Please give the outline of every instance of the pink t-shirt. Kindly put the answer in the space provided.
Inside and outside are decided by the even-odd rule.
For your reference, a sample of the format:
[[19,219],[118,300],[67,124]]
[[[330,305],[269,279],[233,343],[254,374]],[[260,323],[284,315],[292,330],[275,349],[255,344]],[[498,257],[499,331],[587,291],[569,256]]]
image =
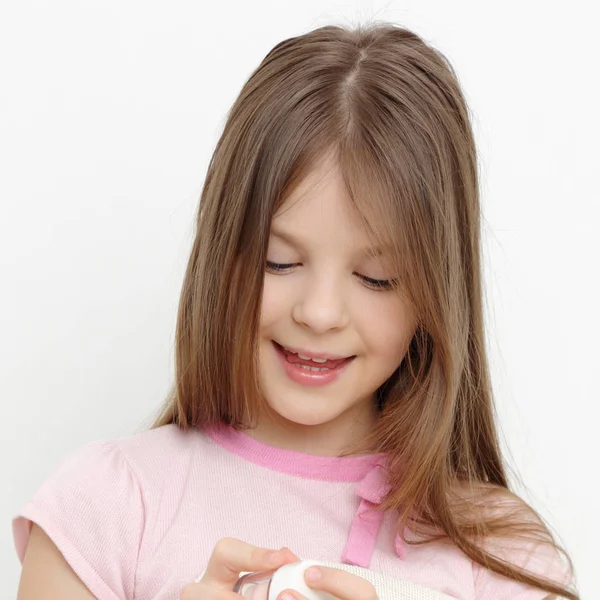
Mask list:
[[[258,441],[224,424],[204,431],[193,428],[185,432],[171,424],[122,439],[94,442],[65,458],[13,520],[14,540],[19,559],[23,561],[32,521],[45,531],[89,590],[100,600],[178,600],[181,589],[203,572],[216,541],[224,537],[234,537],[255,545],[276,549],[286,545],[301,558],[354,564],[437,590],[461,600],[542,600],[548,594],[498,575],[473,563],[455,546],[443,541],[412,547],[393,534],[394,516],[368,510],[380,501],[386,489],[382,466],[385,456],[323,457],[285,450]],[[530,548],[521,553],[524,567],[561,582],[570,579],[559,557]]]

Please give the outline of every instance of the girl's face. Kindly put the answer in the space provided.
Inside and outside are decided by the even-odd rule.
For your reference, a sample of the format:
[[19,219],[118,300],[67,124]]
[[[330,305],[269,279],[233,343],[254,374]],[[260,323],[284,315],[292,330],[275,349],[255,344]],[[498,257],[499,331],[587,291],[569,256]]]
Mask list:
[[[264,439],[287,443],[293,450],[295,433],[319,432],[331,450],[371,427],[376,416],[374,394],[402,362],[416,327],[415,315],[396,291],[386,289],[386,281],[394,278],[394,273],[368,251],[370,246],[367,234],[350,204],[341,176],[333,163],[324,161],[295,191],[273,218],[267,258],[259,334],[260,376],[261,391],[276,415],[276,432],[269,436],[262,421],[257,429]],[[319,437],[312,437],[312,453],[319,453]]]

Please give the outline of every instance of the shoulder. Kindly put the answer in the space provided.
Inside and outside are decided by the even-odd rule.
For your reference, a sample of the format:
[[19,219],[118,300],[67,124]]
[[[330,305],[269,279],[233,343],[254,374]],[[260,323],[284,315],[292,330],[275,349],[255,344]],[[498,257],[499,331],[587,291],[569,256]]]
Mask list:
[[23,563],[34,522],[53,543],[79,578],[95,596],[110,598],[130,598],[133,590],[135,563],[144,522],[144,508],[140,486],[123,453],[114,441],[95,441],[79,448],[62,459],[50,473],[32,497],[15,516],[12,523],[14,543],[19,559]]
[[[167,489],[170,495],[187,484],[190,472],[203,467],[207,463],[212,463],[214,451],[204,432],[195,428],[184,430],[173,424],[169,424],[156,428],[143,431],[124,437],[95,441],[85,445],[64,459],[58,470],[64,472],[61,484],[66,476],[71,479],[83,477],[90,492],[96,488],[111,490],[115,496],[127,494],[136,496],[145,509],[149,509],[158,499],[163,498]],[[85,473],[93,474],[93,477],[86,477]]]
[[141,492],[140,486],[147,480],[149,474],[155,475],[163,469],[167,471],[187,454],[193,454],[199,441],[198,437],[202,435],[197,430],[183,431],[174,425],[168,425],[158,428],[144,431],[125,437],[97,440],[87,443],[66,455],[51,471],[44,485],[55,489],[76,486],[82,492],[96,488],[116,490],[118,488],[136,489]]
[[184,430],[173,424],[169,424],[156,428],[147,430],[125,437],[118,438],[104,443],[108,443],[118,449],[129,463],[132,469],[138,469],[142,471],[147,467],[152,467],[154,472],[158,468],[172,466],[174,460],[180,460],[186,456],[196,455],[203,451],[202,446],[206,446],[206,438],[202,432],[194,428]]
[[[469,500],[471,515],[481,523],[485,523],[480,536],[478,546],[494,557],[529,573],[563,587],[571,587],[574,583],[574,573],[567,557],[559,551],[550,528],[533,508],[518,495],[505,488],[491,484],[481,483],[476,486],[463,486],[456,489],[458,498]],[[548,593],[505,577],[475,562],[472,567],[477,598],[532,600],[550,598]]]
[[185,486],[187,456],[192,456],[199,444],[206,443],[198,430],[182,431],[172,424],[121,438],[89,442],[67,455],[57,464],[33,496],[13,519],[13,538],[19,559],[23,562],[33,523],[37,524],[53,542],[82,581],[99,597],[129,598],[132,594],[137,566],[137,560],[153,505],[164,495],[164,489],[173,494],[178,482]]

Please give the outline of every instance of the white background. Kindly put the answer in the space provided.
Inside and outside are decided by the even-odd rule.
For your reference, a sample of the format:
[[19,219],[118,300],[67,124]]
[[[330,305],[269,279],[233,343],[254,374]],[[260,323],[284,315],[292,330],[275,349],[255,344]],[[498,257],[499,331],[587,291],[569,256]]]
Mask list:
[[2,413],[0,456],[4,492],[0,496],[0,598],[15,598],[20,568],[12,545],[11,518],[64,455],[91,440],[132,434],[148,426],[172,379],[174,325],[180,287],[193,233],[193,221],[205,171],[228,110],[247,77],[276,42],[328,23],[350,24],[381,18],[410,27],[446,54],[456,68],[471,109],[481,162],[489,347],[500,425],[515,486],[551,524],[575,561],[582,597],[594,598],[592,579],[600,560],[597,469],[599,294],[598,94],[598,46],[594,3],[444,1],[392,2],[260,1],[244,2],[38,1],[5,2],[0,10],[0,390]]

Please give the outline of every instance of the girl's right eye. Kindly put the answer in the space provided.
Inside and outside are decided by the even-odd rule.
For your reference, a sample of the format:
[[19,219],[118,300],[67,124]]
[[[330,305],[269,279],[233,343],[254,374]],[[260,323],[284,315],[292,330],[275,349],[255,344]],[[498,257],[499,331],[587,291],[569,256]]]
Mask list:
[[266,261],[267,270],[278,272],[284,271],[296,266],[296,263],[277,263],[269,261]]

